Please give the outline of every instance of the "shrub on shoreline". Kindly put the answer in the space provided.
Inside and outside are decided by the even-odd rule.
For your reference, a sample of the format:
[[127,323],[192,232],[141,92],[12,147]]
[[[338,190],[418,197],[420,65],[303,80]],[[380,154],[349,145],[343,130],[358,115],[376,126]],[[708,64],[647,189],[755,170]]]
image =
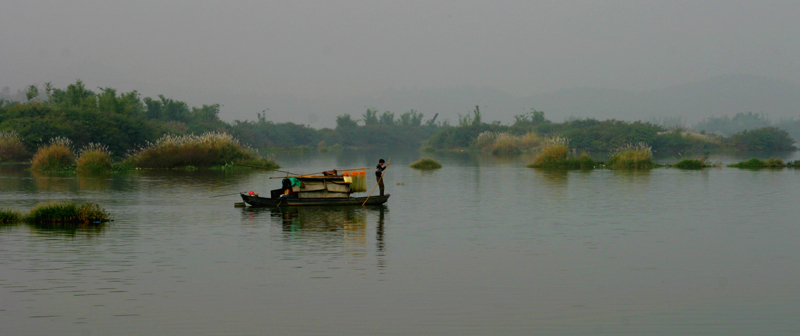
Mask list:
[[24,216],[24,221],[40,226],[49,227],[80,226],[88,226],[99,225],[109,221],[110,217],[108,213],[96,204],[88,203],[79,204],[69,201],[61,201],[59,202],[52,202],[38,205],[31,209],[28,215]]
[[443,166],[442,165],[431,158],[424,158],[424,157],[419,160],[411,164],[410,167],[415,169],[428,170],[439,169]]
[[69,139],[61,137],[52,138],[49,144],[39,149],[33,157],[31,169],[39,171],[53,171],[62,170],[75,164],[75,158],[71,148],[71,142]]
[[101,173],[110,171],[112,168],[110,153],[107,147],[99,144],[91,143],[80,151],[77,163],[77,171],[80,173]]
[[616,149],[607,163],[607,167],[616,168],[628,169],[651,168],[657,166],[652,160],[652,152],[651,147],[641,141],[640,143],[634,144],[628,144]]
[[182,136],[168,135],[162,137],[154,143],[149,143],[138,151],[130,154],[127,160],[132,161],[134,166],[140,168],[174,168],[190,166],[204,168],[217,165],[224,165],[229,162],[249,164],[254,162],[265,165],[269,162],[270,167],[278,167],[275,163],[270,160],[257,157],[251,149],[242,145],[231,135],[224,133],[211,132],[200,135],[186,135]]

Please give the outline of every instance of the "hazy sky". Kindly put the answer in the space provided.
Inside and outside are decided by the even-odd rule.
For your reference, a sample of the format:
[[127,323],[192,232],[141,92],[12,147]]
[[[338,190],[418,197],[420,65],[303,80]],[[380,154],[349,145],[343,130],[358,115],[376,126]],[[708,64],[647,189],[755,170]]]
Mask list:
[[[583,86],[634,90],[657,89],[725,74],[754,74],[794,82],[800,78],[800,1],[674,1],[325,1],[106,1],[7,1],[0,6],[0,85],[15,88],[52,81],[59,88],[82,78],[89,88],[111,87],[126,91],[136,89],[149,97],[183,88],[214,89],[318,98],[330,95],[356,95],[389,88],[431,89],[468,87],[497,89],[521,96]],[[187,101],[191,106],[212,102]]]

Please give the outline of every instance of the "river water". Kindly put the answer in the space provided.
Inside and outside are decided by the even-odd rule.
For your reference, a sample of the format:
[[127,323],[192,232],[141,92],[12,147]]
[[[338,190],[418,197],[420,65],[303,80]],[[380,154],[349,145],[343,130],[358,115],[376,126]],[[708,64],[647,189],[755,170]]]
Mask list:
[[[37,203],[55,200],[91,201],[109,211],[115,220],[99,230],[53,231],[24,225],[0,226],[0,335],[255,335],[276,334],[377,335],[441,334],[573,335],[578,334],[651,335],[800,335],[800,169],[748,170],[721,168],[688,171],[669,168],[633,171],[621,170],[553,171],[525,168],[531,158],[499,159],[478,155],[433,154],[444,168],[424,173],[408,166],[423,155],[416,152],[346,152],[276,157],[286,171],[308,173],[337,168],[374,167],[378,158],[392,159],[385,175],[390,201],[383,207],[267,209],[235,208],[236,192],[252,190],[264,194],[279,186],[278,173],[262,171],[142,171],[104,176],[42,175],[14,166],[0,166],[0,207],[26,211]],[[753,157],[715,157],[727,164]],[[797,153],[787,153],[783,160],[799,160]]]

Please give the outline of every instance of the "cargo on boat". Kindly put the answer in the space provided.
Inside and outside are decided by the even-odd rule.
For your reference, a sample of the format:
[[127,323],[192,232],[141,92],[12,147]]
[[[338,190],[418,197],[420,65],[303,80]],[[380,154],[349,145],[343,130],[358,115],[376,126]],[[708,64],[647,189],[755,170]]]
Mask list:
[[363,192],[367,191],[366,184],[366,174],[364,170],[343,172],[340,176],[336,170],[319,173],[322,175],[313,174],[281,177],[283,188],[271,190],[268,198],[253,192],[242,192],[241,197],[246,204],[253,207],[262,206],[302,206],[353,205],[378,205],[386,203],[390,195],[370,195],[362,197],[352,197],[353,193]]

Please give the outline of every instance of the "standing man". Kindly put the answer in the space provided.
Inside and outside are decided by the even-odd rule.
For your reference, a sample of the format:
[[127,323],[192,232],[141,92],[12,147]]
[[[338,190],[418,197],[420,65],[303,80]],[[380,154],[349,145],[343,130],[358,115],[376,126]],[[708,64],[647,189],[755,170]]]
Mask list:
[[383,170],[384,171],[386,167],[384,165],[385,161],[382,159],[380,159],[375,171],[376,178],[380,189],[380,196],[384,196],[384,183],[382,178],[383,174]]

